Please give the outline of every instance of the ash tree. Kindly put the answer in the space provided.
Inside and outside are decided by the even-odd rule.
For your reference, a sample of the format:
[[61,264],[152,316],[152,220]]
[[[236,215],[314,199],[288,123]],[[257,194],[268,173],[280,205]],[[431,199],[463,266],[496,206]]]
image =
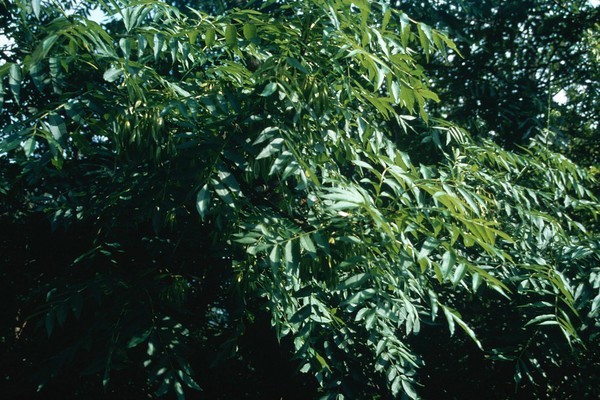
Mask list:
[[474,136],[488,137],[508,148],[523,145],[543,127],[555,133],[555,148],[575,159],[584,166],[597,166],[599,161],[597,117],[600,107],[596,97],[589,94],[599,92],[600,78],[598,51],[600,7],[587,0],[560,1],[552,0],[493,0],[471,1],[449,0],[430,0],[422,2],[404,2],[399,6],[414,18],[444,28],[455,41],[464,58],[449,64],[435,60],[426,66],[438,92],[446,100],[429,112],[438,115],[443,115],[464,127]]
[[[431,89],[423,64],[457,51],[449,37],[383,2],[332,0],[269,2],[250,10],[233,9],[216,16],[151,0],[97,2],[110,20],[102,25],[86,17],[96,2],[66,2],[2,1],[7,22],[1,32],[7,39],[0,68],[1,115],[0,182],[3,314],[2,322],[3,393],[12,398],[53,395],[123,397],[164,396],[212,398],[257,397],[351,398],[420,398],[452,385],[423,373],[433,363],[462,367],[464,379],[503,399],[520,392],[541,398],[558,394],[594,396],[595,366],[581,362],[587,350],[598,352],[600,281],[597,217],[600,205],[586,187],[593,182],[584,169],[549,149],[548,134],[543,130],[518,151],[510,152],[488,141],[475,139],[450,121],[429,117],[428,108],[441,100]],[[484,371],[510,370],[499,379],[470,378],[464,354],[480,354]],[[442,353],[431,350],[442,336],[447,346]]]

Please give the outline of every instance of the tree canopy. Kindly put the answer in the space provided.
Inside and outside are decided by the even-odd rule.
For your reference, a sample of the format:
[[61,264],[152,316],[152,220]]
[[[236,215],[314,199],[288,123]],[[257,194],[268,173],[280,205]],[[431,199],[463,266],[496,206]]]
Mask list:
[[469,130],[472,135],[490,137],[506,146],[523,145],[542,128],[550,128],[557,136],[557,148],[587,165],[600,164],[598,145],[600,141],[596,116],[600,113],[597,97],[589,94],[600,92],[599,49],[599,19],[600,7],[592,5],[590,1],[522,0],[449,1],[431,0],[419,3],[409,2],[402,5],[404,11],[423,21],[445,29],[456,42],[464,58],[450,64],[434,61],[427,66],[444,101],[440,104],[438,112]]
[[[0,208],[3,298],[1,364],[6,397],[23,399],[60,393],[75,397],[149,397],[257,398],[464,398],[469,385],[485,388],[491,398],[509,398],[515,394],[539,398],[597,396],[600,313],[600,259],[598,219],[600,204],[589,189],[594,182],[588,171],[553,150],[555,137],[549,124],[537,126],[520,146],[509,150],[480,135],[475,138],[452,120],[462,103],[475,98],[440,79],[432,82],[429,73],[464,57],[447,35],[385,1],[349,0],[265,1],[250,8],[211,13],[155,1],[52,2],[4,0],[2,34],[8,38],[0,67]],[[87,17],[97,2],[110,20],[102,25]],[[512,120],[502,131],[515,134]]]

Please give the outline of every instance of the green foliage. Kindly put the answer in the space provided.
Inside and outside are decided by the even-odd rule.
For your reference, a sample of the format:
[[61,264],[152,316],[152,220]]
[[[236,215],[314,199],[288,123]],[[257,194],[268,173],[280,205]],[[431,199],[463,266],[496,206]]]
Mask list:
[[492,139],[510,148],[525,144],[542,128],[551,129],[557,136],[553,142],[559,151],[567,154],[586,166],[598,164],[599,158],[597,118],[600,108],[597,97],[589,94],[600,91],[600,80],[598,56],[598,21],[600,8],[585,0],[562,1],[548,0],[513,0],[449,1],[430,0],[422,2],[405,2],[402,9],[417,19],[444,29],[455,41],[464,58],[449,64],[439,57],[426,67],[443,100],[433,113],[443,115],[468,129],[471,134]]
[[[146,384],[138,392],[184,397],[187,391],[210,387],[211,362],[217,369],[230,359],[249,357],[243,339],[266,311],[274,337],[290,348],[299,371],[315,377],[324,398],[419,397],[419,369],[429,362],[418,343],[433,331],[470,340],[487,356],[513,363],[518,387],[525,378],[536,381],[586,345],[597,343],[600,306],[598,216],[600,205],[587,188],[592,178],[565,157],[548,150],[549,134],[541,134],[518,152],[509,152],[488,141],[476,142],[463,130],[427,113],[437,98],[421,63],[457,49],[444,34],[379,1],[319,0],[268,4],[282,14],[237,9],[216,17],[189,9],[186,14],[160,1],[99,2],[112,20],[105,27],[84,17],[86,8],[71,13],[46,3],[19,4],[11,59],[0,67],[0,80],[6,88],[1,119],[2,222],[24,235],[3,238],[2,248],[23,242],[40,253],[11,255],[14,267],[3,276],[33,275],[31,290],[20,292],[11,324],[17,314],[24,333],[6,340],[25,355],[39,389],[75,371],[110,390],[116,378],[132,391],[142,370]],[[508,344],[498,342],[493,328],[471,312],[477,301],[489,309],[513,313],[507,329],[519,334]],[[51,220],[51,230],[39,238],[30,230],[42,215]],[[557,333],[565,337],[541,359],[534,350],[551,342]],[[34,351],[40,351],[48,362],[38,367]]]

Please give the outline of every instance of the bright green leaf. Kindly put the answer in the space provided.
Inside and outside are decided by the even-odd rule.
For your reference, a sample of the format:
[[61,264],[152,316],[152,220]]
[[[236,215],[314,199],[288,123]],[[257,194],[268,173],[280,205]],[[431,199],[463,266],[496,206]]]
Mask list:
[[269,82],[265,87],[260,96],[265,97],[267,97],[273,94],[277,89],[277,83],[273,82]]

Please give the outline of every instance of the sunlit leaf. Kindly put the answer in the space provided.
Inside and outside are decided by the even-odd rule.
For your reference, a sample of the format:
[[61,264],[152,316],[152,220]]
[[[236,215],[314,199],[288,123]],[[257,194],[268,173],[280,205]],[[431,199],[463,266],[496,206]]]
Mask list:
[[316,248],[313,242],[309,236],[308,234],[304,234],[300,236],[300,243],[302,248],[312,256],[316,255]]
[[264,89],[260,95],[260,96],[265,97],[267,97],[273,94],[277,89],[277,84],[274,82],[269,82],[264,88]]
[[20,101],[21,86],[22,74],[20,66],[14,63],[10,65],[9,74],[9,86],[12,93],[16,102],[19,103]]
[[53,112],[48,115],[48,123],[50,131],[53,136],[55,140],[60,141],[67,133],[67,129],[64,120],[62,116]]
[[42,0],[32,0],[31,3],[33,11],[37,19],[38,18],[40,17],[41,1]]
[[200,190],[197,195],[196,200],[196,209],[203,220],[205,218],[209,208],[210,200],[210,194],[208,190],[208,186],[206,183]]

